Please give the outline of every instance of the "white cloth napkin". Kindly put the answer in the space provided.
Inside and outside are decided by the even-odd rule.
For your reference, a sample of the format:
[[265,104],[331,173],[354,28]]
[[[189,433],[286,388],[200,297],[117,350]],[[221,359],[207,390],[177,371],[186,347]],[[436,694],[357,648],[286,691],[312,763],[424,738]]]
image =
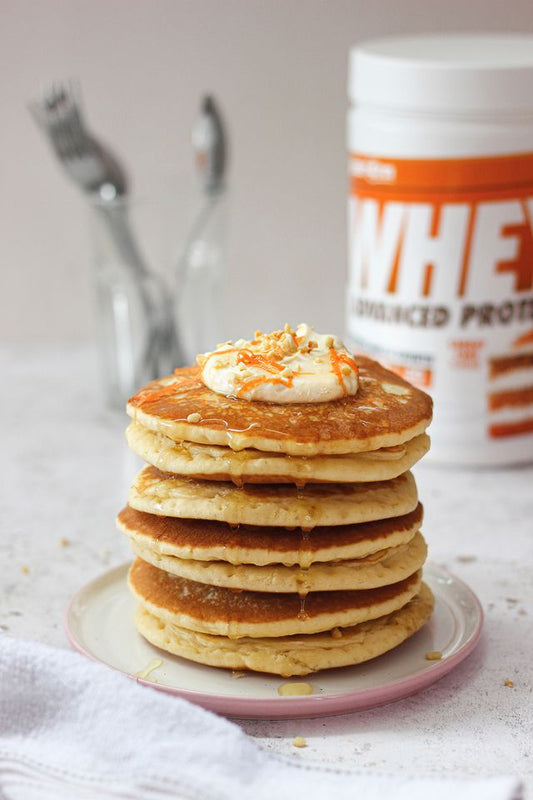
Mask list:
[[0,797],[5,800],[164,800],[179,798],[186,800],[273,800],[326,799],[345,800],[349,798],[409,800],[515,800],[521,796],[520,782],[512,778],[473,780],[438,779],[344,771],[295,763],[265,752],[235,724],[183,700],[149,689],[76,653],[12,639],[0,634]]

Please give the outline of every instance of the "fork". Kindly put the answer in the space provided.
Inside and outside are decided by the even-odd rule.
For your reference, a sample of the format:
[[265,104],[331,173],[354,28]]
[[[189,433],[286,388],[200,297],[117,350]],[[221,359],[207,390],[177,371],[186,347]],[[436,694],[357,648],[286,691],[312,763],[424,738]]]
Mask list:
[[118,159],[87,130],[82,116],[79,87],[72,82],[52,84],[43,94],[42,100],[30,104],[30,110],[37,123],[47,135],[54,151],[68,176],[91,198],[93,206],[108,228],[120,259],[133,273],[148,326],[145,344],[129,378],[122,376],[122,394],[126,394],[131,387],[124,385],[133,381],[137,385],[169,372],[181,362],[181,353],[172,314],[172,297],[162,278],[147,267],[133,234],[128,218],[127,190],[128,184],[126,173]]

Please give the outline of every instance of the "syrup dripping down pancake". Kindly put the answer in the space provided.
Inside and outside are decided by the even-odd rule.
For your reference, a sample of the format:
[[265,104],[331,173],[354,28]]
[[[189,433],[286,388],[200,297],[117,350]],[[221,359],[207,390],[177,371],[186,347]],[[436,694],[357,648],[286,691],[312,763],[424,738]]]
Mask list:
[[137,510],[159,515],[214,520],[237,524],[313,528],[317,526],[351,524],[407,514],[415,509],[418,501],[415,481],[411,473],[407,472],[389,481],[355,484],[310,484],[301,489],[289,484],[248,484],[239,488],[231,483],[189,480],[161,472],[153,467],[145,467],[135,478],[130,488],[129,505]]
[[396,583],[406,578],[421,568],[426,560],[427,546],[422,535],[419,531],[409,544],[381,551],[363,559],[316,564],[305,569],[280,565],[255,566],[251,565],[232,565],[225,561],[198,561],[160,554],[148,545],[132,541],[133,552],[143,560],[171,574],[199,583],[233,589],[274,593],[297,593],[301,597],[315,591],[359,590],[375,588]]
[[312,592],[304,600],[294,593],[270,593],[251,591],[238,591],[199,583],[171,575],[137,557],[129,571],[129,587],[139,603],[151,613],[167,622],[196,631],[237,638],[245,636],[258,637],[316,633],[338,627],[347,627],[388,614],[402,607],[419,592],[421,583],[421,570],[395,584],[367,590]]
[[222,560],[234,565],[247,564],[262,566],[269,564],[282,564],[288,567],[296,565],[306,569],[314,563],[366,558],[383,550],[408,544],[422,525],[423,515],[422,505],[418,504],[414,511],[402,516],[351,525],[315,527],[311,532],[304,532],[299,528],[291,529],[240,525],[236,528],[222,522],[160,516],[138,511],[128,506],[121,511],[117,518],[118,528],[142,547],[149,547],[161,556],[167,555],[183,559],[214,561]]
[[425,624],[431,615],[434,603],[432,594],[426,584],[422,584],[420,592],[401,608],[384,616],[343,629],[335,628],[326,632],[304,635],[283,636],[271,638],[243,638],[236,640],[228,637],[197,632],[177,625],[152,613],[140,604],[136,613],[136,625],[141,634],[154,645],[166,651],[193,661],[212,666],[272,673],[286,677],[307,675],[320,670],[358,664],[372,659],[396,647],[413,635]]
[[[281,404],[240,400],[215,393],[202,384],[199,367],[179,368],[173,375],[153,382],[142,389],[128,401],[127,412],[135,421],[174,440],[227,446],[235,450],[247,448],[304,456],[372,451],[401,444],[424,432],[431,420],[432,404],[430,397],[372,360],[362,356],[356,356],[359,372],[359,388],[356,395],[325,403],[303,403]],[[200,415],[197,422],[187,421],[192,415]]]
[[126,432],[127,441],[132,451],[142,459],[162,471],[202,480],[231,481],[238,485],[245,483],[276,483],[289,482],[302,486],[307,483],[324,482],[337,482],[346,483],[380,481],[394,478],[411,468],[429,449],[429,437],[424,433],[407,442],[388,448],[356,454],[324,455],[309,457],[288,456],[282,453],[267,453],[251,448],[235,451],[227,447],[194,443],[185,441],[177,442],[160,433],[155,432],[137,423],[131,423]]

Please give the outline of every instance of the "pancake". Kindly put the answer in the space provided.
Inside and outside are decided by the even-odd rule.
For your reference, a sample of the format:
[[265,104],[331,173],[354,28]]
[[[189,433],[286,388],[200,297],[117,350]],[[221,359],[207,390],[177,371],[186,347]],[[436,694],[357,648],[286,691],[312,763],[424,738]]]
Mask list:
[[145,609],[165,622],[196,631],[235,638],[249,636],[253,638],[315,633],[338,627],[347,627],[388,614],[402,607],[418,593],[421,583],[421,570],[396,584],[368,590],[313,592],[304,599],[293,593],[270,593],[251,591],[239,591],[198,583],[171,575],[137,557],[129,571],[129,586],[136,599]]
[[176,442],[161,433],[157,433],[137,423],[131,423],[127,429],[126,436],[129,446],[136,455],[162,471],[189,477],[219,481],[233,481],[237,486],[246,483],[271,483],[292,482],[300,486],[310,482],[365,482],[387,480],[396,477],[411,468],[429,449],[429,436],[422,434],[403,444],[359,454],[323,455],[311,457],[287,456],[281,453],[267,453],[251,448],[237,452],[227,447],[194,443],[185,441]]
[[[281,404],[241,400],[214,393],[202,383],[199,366],[177,369],[173,375],[150,383],[129,400],[127,410],[130,417],[147,428],[174,440],[226,446],[237,451],[246,448],[304,456],[365,452],[401,444],[424,432],[431,420],[432,404],[429,396],[377,363],[363,356],[357,356],[359,371],[359,388],[356,395],[324,403],[301,403]],[[188,421],[189,416],[199,414],[199,422]]]
[[364,559],[315,564],[306,569],[276,565],[257,566],[251,565],[232,565],[224,561],[198,561],[160,554],[155,550],[132,541],[133,550],[141,559],[169,573],[195,582],[234,589],[274,593],[297,593],[301,596],[317,591],[370,589],[399,582],[420,569],[426,560],[427,546],[421,533],[417,533],[410,543],[379,552]]
[[211,519],[236,524],[313,528],[317,526],[351,524],[407,514],[417,506],[417,491],[413,476],[409,471],[389,481],[360,484],[310,484],[301,490],[289,484],[249,484],[239,488],[230,483],[189,480],[161,472],[154,467],[145,467],[135,478],[130,488],[129,505],[138,510],[154,514],[200,519]]
[[315,527],[311,532],[304,532],[298,528],[290,531],[284,528],[245,526],[232,527],[222,522],[159,516],[139,511],[127,506],[117,516],[117,527],[142,547],[148,547],[157,554],[173,556],[178,558],[211,561],[223,560],[231,564],[253,564],[259,566],[269,564],[308,567],[313,563],[327,562],[335,560],[362,559],[386,549],[407,544],[421,527],[423,516],[422,504],[418,504],[415,510],[403,516],[352,525]]
[[225,637],[196,632],[179,626],[152,614],[143,607],[138,608],[135,620],[138,630],[152,644],[166,651],[196,662],[213,666],[273,673],[286,677],[309,674],[319,670],[358,664],[374,658],[398,646],[421,628],[429,618],[433,609],[433,596],[426,584],[422,584],[420,592],[402,608],[382,617],[351,627],[303,636],[285,636],[274,638],[243,638],[236,640]]

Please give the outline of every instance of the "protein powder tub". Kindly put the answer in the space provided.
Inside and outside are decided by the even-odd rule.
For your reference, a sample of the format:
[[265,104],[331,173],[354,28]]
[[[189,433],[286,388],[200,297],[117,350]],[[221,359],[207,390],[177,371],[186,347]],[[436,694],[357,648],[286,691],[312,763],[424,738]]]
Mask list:
[[347,297],[347,337],[355,349],[376,358],[434,396],[435,406],[431,451],[435,461],[467,465],[492,465],[533,461],[533,37],[510,35],[456,35],[382,39],[360,44],[350,52],[348,142],[350,158],[349,237],[349,281]]

